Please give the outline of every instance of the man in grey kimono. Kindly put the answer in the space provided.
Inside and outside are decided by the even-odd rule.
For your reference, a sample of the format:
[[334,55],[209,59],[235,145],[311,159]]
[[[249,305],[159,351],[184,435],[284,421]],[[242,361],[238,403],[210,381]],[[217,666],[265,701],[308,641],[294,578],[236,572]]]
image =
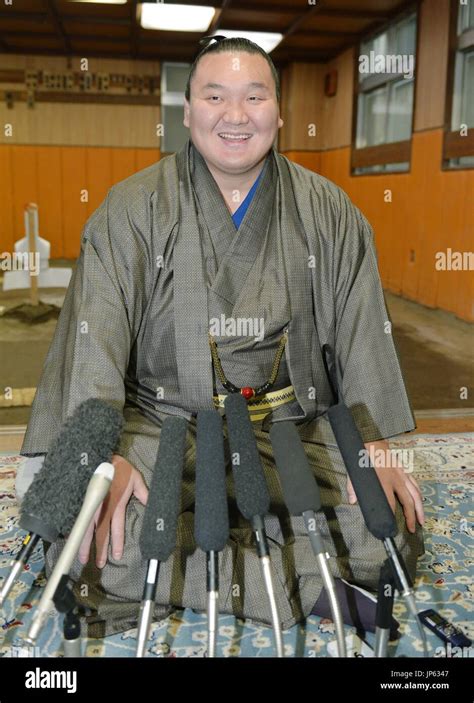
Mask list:
[[[335,400],[335,389],[351,409],[367,448],[379,449],[388,458],[388,438],[415,428],[405,389],[378,274],[370,225],[338,186],[280,156],[273,147],[280,126],[278,77],[268,54],[247,40],[224,39],[208,45],[198,56],[191,70],[185,101],[185,123],[192,137],[182,150],[114,186],[84,228],[80,254],[37,391],[22,451],[26,457],[44,454],[64,421],[81,401],[95,396],[122,410],[126,424],[114,462],[116,472],[111,491],[91,526],[72,569],[78,598],[95,610],[89,621],[91,637],[109,634],[135,626],[146,569],[137,546],[163,419],[172,413],[189,419],[177,549],[161,569],[154,617],[163,617],[176,605],[205,611],[205,557],[193,540],[196,411],[223,406],[226,378],[240,388],[261,386],[270,378],[280,341],[287,340],[270,393],[248,401],[272,501],[265,525],[270,539],[277,601],[285,629],[309,614],[320,597],[323,586],[302,519],[289,518],[274,467],[268,432],[271,423],[294,418],[322,494],[324,512],[318,518],[336,578],[374,589],[385,556],[383,546],[368,533],[325,414]],[[220,560],[220,612],[272,622],[249,524],[239,515],[228,461],[228,487],[231,534]],[[423,517],[420,492],[411,474],[389,463],[376,469],[399,524],[397,543],[413,577],[422,546],[420,527]],[[263,333],[236,334],[215,321],[261,320]],[[46,567],[49,574],[63,544],[61,539],[46,552]],[[211,329],[224,377],[216,371],[209,343]]]

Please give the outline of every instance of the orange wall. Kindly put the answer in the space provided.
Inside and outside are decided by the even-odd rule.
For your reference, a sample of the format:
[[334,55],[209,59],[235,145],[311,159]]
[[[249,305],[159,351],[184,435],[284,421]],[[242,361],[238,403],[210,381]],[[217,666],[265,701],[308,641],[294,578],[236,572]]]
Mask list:
[[[21,145],[0,145],[0,252],[13,251],[13,243],[24,236],[23,209],[28,202],[36,202],[39,208],[39,235],[51,242],[51,258],[75,258],[79,255],[80,236],[84,223],[105,197],[109,188],[115,183],[159,160],[160,154],[157,149]],[[88,202],[81,202],[81,193],[84,189],[88,191]]]
[[[442,171],[440,167],[443,133],[440,128],[413,134],[411,172],[403,174],[386,174],[351,177],[350,172],[350,146],[319,152],[288,151],[285,156],[330,179],[343,188],[368,219],[374,229],[381,276],[385,287],[391,291],[431,307],[437,307],[449,311],[466,320],[474,320],[474,271],[436,271],[435,266],[435,253],[450,248],[454,251],[465,252],[472,251],[474,226],[473,189],[473,172],[469,170]],[[386,189],[391,189],[391,203],[383,201]]]

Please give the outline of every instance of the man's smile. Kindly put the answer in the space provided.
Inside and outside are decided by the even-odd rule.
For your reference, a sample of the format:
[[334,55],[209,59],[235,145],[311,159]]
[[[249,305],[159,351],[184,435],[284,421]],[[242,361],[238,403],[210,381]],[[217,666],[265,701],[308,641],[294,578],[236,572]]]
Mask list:
[[230,144],[241,144],[249,140],[253,135],[248,133],[219,132],[218,135],[225,143]]

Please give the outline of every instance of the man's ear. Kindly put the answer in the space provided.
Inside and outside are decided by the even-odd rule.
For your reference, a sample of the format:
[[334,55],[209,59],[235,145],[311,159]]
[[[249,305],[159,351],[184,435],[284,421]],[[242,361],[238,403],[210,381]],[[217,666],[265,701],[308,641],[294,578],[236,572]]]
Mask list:
[[284,125],[284,121],[282,120],[280,116],[279,115],[278,122],[278,127],[279,129]]
[[185,127],[189,128],[190,105],[187,99],[185,97],[184,102],[184,116],[183,123]]

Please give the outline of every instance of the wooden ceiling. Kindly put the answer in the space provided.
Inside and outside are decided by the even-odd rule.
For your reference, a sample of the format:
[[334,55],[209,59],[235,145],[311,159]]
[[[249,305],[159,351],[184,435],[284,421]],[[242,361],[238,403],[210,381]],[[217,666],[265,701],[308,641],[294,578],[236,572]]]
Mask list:
[[[203,33],[150,31],[141,29],[137,20],[138,0],[129,0],[124,5],[72,2],[65,0],[13,0],[12,5],[0,4],[0,53],[62,55],[74,56],[185,61],[191,61],[199,49],[198,41]],[[233,29],[281,32],[284,36],[283,42],[272,52],[272,57],[278,65],[294,60],[312,62],[326,61],[384,25],[407,7],[414,4],[412,0],[312,0],[264,0],[179,0],[179,4],[208,4],[218,7],[213,23],[207,33],[217,30],[225,35],[225,29]]]

